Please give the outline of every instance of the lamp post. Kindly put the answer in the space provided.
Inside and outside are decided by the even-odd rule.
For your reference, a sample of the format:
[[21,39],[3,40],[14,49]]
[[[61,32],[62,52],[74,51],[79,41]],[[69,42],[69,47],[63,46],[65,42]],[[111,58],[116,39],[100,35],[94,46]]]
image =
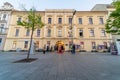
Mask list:
[[71,33],[71,41],[73,47],[74,42],[73,38],[74,40],[73,31],[73,19],[76,12],[76,10],[74,10],[71,20],[70,31],[71,31],[70,35]]

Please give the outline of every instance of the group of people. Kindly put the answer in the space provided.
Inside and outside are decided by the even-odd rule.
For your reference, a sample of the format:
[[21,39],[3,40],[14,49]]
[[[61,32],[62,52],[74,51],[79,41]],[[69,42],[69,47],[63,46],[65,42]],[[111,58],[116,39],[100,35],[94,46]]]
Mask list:
[[[50,51],[57,51],[58,54],[63,54],[65,50],[64,46],[62,45],[55,45],[53,48],[51,45],[51,47],[44,45],[43,49],[43,53],[44,55],[47,50],[47,52]],[[71,53],[74,54],[75,54],[75,49],[76,51],[75,44],[74,44],[72,45],[71,46]]]
[[64,51],[65,50],[63,45],[55,45],[53,48],[51,45],[51,47],[44,45],[43,48],[43,54],[45,54],[46,50],[48,52],[57,51],[57,53],[62,54]]

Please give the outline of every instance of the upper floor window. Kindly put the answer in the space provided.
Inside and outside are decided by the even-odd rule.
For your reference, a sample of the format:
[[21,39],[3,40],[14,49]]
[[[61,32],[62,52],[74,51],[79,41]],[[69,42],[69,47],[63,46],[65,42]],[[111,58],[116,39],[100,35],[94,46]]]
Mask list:
[[27,29],[26,32],[26,36],[29,36],[30,34],[30,29]]
[[52,18],[48,18],[48,24],[51,24],[52,22]]
[[37,29],[37,37],[40,37],[40,29]]
[[82,18],[79,18],[78,20],[80,25],[81,23],[82,25]]
[[3,20],[6,20],[7,14],[3,14]]
[[28,41],[25,41],[24,44],[24,48],[28,48]]
[[1,19],[1,13],[0,15],[0,21]]
[[62,18],[58,18],[58,24],[62,24]]
[[94,29],[90,29],[90,36],[94,36]]
[[69,18],[68,22],[69,20],[69,24],[72,24],[72,18]]
[[2,24],[0,26],[0,33],[4,33],[5,31],[5,26],[6,25]]
[[15,36],[19,36],[19,29],[16,29]]
[[21,22],[22,18],[20,17],[19,16],[17,21],[20,22]]
[[51,29],[48,29],[47,32],[47,37],[51,37]]
[[82,37],[83,37],[83,29],[79,29],[79,36]]
[[104,29],[101,29],[101,36],[106,36],[106,33]]
[[103,18],[101,16],[99,19],[99,23],[102,24],[104,24]]
[[93,20],[90,16],[89,20],[89,24],[93,24]]
[[2,44],[2,38],[0,38],[0,47]]
[[62,29],[58,29],[58,37],[62,37]]

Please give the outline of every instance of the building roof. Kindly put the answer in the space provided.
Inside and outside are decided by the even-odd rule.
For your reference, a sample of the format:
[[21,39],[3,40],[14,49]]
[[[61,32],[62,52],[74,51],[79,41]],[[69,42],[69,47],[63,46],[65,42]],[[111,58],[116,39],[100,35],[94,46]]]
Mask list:
[[107,9],[108,7],[112,7],[112,5],[108,4],[97,4],[90,10],[93,11],[107,11]]

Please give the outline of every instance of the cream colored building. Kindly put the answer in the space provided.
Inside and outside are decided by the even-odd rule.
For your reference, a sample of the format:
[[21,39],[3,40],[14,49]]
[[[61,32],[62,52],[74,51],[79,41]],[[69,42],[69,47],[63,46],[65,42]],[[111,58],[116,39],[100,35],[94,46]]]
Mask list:
[[[48,9],[44,11],[36,11],[36,14],[40,14],[42,16],[42,20],[45,24],[46,25],[42,28],[35,31],[33,37],[34,35],[33,41],[34,39],[34,43],[36,43],[36,48],[43,48],[43,47],[45,44],[51,47],[52,46],[53,46],[59,41],[63,42],[65,47],[65,50],[69,50],[69,49],[71,42],[71,38],[73,38],[73,41],[76,46],[77,50],[83,50],[90,51],[94,49],[101,48],[109,47],[109,43],[111,42],[111,36],[105,32],[105,23],[107,18],[108,12],[109,11],[98,11],[94,10],[88,11],[76,11],[75,15],[73,16],[74,9]],[[20,48],[22,50],[28,50],[29,46],[30,38],[30,31],[25,29],[26,28],[17,25],[16,22],[19,20],[24,20],[27,15],[27,12],[25,11],[12,11],[12,13],[9,27],[10,27],[7,37],[5,45],[4,50],[15,50],[18,48]],[[70,31],[71,23],[73,28],[72,31],[73,37],[71,37],[70,32]]]

